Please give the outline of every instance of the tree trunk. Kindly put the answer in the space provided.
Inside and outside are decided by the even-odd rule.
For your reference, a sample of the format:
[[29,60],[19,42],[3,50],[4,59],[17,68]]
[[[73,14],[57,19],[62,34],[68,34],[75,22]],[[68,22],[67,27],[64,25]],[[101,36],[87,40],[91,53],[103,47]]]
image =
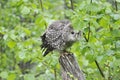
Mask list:
[[62,75],[60,76],[62,76],[62,80],[85,80],[85,79],[81,70],[80,69],[78,64],[75,58],[74,54],[73,54],[69,52],[65,52],[61,53],[61,56],[59,57],[59,61],[61,66],[61,71]]

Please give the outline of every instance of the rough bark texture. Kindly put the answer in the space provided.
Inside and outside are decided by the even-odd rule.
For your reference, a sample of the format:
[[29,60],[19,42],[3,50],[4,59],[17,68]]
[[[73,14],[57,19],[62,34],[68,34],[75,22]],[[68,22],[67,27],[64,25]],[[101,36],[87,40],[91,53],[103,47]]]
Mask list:
[[72,54],[69,52],[66,52],[62,53],[59,59],[59,60],[61,67],[62,71],[61,69],[62,79],[63,80],[85,80],[85,79],[81,70],[80,69],[78,64],[74,56],[74,54]]

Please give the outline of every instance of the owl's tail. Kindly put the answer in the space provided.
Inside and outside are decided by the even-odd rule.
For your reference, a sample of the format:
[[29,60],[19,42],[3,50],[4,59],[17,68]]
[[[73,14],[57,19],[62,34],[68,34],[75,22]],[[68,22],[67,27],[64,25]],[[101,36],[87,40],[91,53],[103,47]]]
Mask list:
[[42,50],[44,58],[48,53],[49,53],[53,51],[54,49],[49,46],[45,47],[47,46],[41,45]]
[[43,54],[44,58],[49,52],[54,51],[51,49],[47,49]]

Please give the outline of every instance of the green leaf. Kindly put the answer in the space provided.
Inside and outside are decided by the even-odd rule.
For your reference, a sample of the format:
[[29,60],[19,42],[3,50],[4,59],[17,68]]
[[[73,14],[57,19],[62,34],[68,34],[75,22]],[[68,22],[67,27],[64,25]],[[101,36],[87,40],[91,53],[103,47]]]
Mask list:
[[114,39],[111,37],[106,37],[105,39],[104,37],[102,44],[103,42],[103,45],[107,44],[111,44],[112,43]]
[[90,53],[86,55],[86,57],[89,61],[91,63],[95,61],[96,57],[94,54]]
[[115,0],[118,2],[120,2],[120,0]]
[[105,11],[107,14],[112,13],[112,11],[109,7],[108,8],[107,7]]
[[19,58],[22,59],[26,58],[25,51],[24,50],[19,53]]
[[84,54],[89,50],[89,47],[88,46],[83,48],[81,53]]
[[111,56],[115,54],[113,50],[108,50],[106,54],[109,56]]
[[91,4],[87,4],[85,8],[86,8],[87,11],[95,12],[99,12],[101,9],[102,11],[102,9],[101,5],[95,4],[97,3],[93,3]]
[[5,34],[3,37],[4,40],[7,40],[8,36],[8,34]]
[[99,24],[100,22],[100,26],[104,27],[108,27],[110,22],[110,17],[108,16],[103,16],[100,20]]
[[30,9],[28,7],[24,6],[21,11],[22,14],[29,14],[30,13]]
[[24,79],[27,80],[35,80],[34,74],[25,74]]
[[120,37],[120,30],[116,29],[112,30],[114,31],[111,31],[111,35],[114,37]]
[[9,48],[14,48],[16,44],[16,42],[14,41],[9,41],[7,44]]
[[28,2],[28,0],[23,0],[24,2]]
[[8,72],[7,71],[3,71],[0,73],[0,77],[1,77],[5,79],[8,77]]
[[26,28],[23,28],[24,32],[29,36],[31,33],[31,31]]
[[114,20],[119,20],[120,18],[120,14],[111,14],[111,18],[112,16]]
[[15,80],[16,76],[16,74],[12,74],[14,73],[10,74],[9,75],[7,79],[8,80]]

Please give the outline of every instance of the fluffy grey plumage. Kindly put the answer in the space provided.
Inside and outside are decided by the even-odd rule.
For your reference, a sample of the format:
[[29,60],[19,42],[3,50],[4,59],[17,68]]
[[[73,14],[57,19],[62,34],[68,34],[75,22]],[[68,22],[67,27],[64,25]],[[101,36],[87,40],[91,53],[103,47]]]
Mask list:
[[61,51],[67,50],[65,49],[69,47],[74,43],[74,42],[78,40],[78,36],[80,35],[80,32],[76,33],[72,27],[70,21],[68,20],[59,20],[52,23],[52,24],[48,26],[48,28],[45,32],[41,37],[42,39],[42,43],[41,47],[43,50],[44,51],[45,51],[43,55],[44,56],[45,56],[50,52],[56,49],[56,50]]

